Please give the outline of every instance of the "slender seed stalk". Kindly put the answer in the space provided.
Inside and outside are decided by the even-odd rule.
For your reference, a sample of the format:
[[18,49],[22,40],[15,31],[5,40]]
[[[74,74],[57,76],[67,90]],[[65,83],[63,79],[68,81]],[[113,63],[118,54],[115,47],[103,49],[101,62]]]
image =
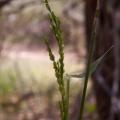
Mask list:
[[70,88],[70,80],[69,76],[66,80],[67,84],[66,82],[66,120],[70,119],[69,118],[69,100],[70,96],[69,98]]
[[49,13],[50,24],[53,32],[55,36],[58,47],[59,58],[56,62],[55,57],[52,51],[46,38],[44,40],[47,48],[47,52],[48,50],[50,60],[53,62],[53,67],[55,72],[55,76],[56,76],[59,89],[59,90],[61,97],[61,101],[59,103],[60,106],[61,120],[68,120],[68,113],[69,97],[69,81],[65,87],[64,78],[64,71],[65,73],[64,68],[64,45],[63,36],[60,24],[60,21],[58,17],[56,17],[50,6],[48,2],[48,0],[44,0],[46,7]]
[[[92,61],[92,59],[94,52],[96,40],[96,29],[95,31],[96,23],[96,19],[95,19],[92,30],[91,38],[91,42],[88,54],[88,59],[86,69],[85,79],[83,91],[80,105],[80,109],[79,113],[78,120],[82,120],[83,116],[84,107],[86,95],[87,88],[90,72],[90,68]],[[97,15],[97,10],[96,13]]]

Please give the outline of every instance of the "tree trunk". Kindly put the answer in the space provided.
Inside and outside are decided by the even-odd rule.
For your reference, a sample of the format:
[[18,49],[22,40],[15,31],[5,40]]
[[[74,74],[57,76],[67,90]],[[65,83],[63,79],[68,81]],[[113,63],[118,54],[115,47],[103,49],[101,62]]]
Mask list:
[[[94,59],[95,60],[105,53],[113,44],[114,46],[114,48],[110,54],[106,56],[106,58],[101,64],[96,71],[93,76],[93,84],[96,96],[97,108],[99,114],[100,120],[120,120],[120,73],[120,0],[100,0],[99,7],[100,12],[98,21],[97,30],[97,35],[95,51],[93,60]],[[87,44],[87,48],[89,48],[90,43],[90,39],[92,24],[95,12],[95,9],[97,0],[86,0],[86,30],[87,38],[86,36]]]

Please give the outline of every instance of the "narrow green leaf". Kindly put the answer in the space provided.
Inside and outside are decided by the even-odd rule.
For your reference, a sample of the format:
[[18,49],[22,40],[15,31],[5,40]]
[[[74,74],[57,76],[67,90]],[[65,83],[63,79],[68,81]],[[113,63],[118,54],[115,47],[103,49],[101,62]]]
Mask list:
[[[106,56],[107,55],[109,54],[113,47],[114,46],[110,47],[111,48],[107,51],[99,58],[94,62],[91,64],[90,69],[90,75],[94,73],[98,66],[103,60]],[[81,78],[85,77],[85,73],[86,74],[84,71],[83,73],[77,74],[73,74],[69,75],[70,77],[75,78]]]

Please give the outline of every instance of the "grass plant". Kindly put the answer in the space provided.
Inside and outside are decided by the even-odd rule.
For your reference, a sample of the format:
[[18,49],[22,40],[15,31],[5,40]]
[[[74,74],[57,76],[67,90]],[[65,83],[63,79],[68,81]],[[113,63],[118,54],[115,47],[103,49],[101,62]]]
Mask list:
[[[99,58],[94,62],[92,62],[92,60],[94,52],[95,45],[96,39],[96,18],[93,25],[91,36],[90,40],[91,42],[88,53],[88,57],[86,65],[86,69],[85,72],[81,73],[78,75],[75,74],[71,75],[67,75],[64,79],[65,74],[64,65],[64,41],[61,26],[60,19],[55,15],[54,11],[52,11],[51,7],[48,2],[48,0],[44,0],[46,7],[49,13],[49,18],[51,27],[53,32],[56,39],[57,44],[58,48],[59,58],[57,61],[56,59],[49,44],[48,38],[45,37],[44,40],[45,43],[47,48],[48,54],[49,52],[49,57],[53,64],[53,69],[54,67],[55,74],[59,88],[59,91],[61,95],[60,106],[61,120],[69,120],[69,99],[70,79],[71,77],[80,78],[84,78],[84,85],[81,100],[80,104],[80,108],[78,112],[79,113],[78,120],[82,120],[83,118],[84,107],[88,83],[89,78],[90,76],[96,69],[101,62],[111,50],[113,47],[113,46]],[[96,15],[98,16],[99,11],[96,10]],[[66,85],[65,83],[66,81]]]
[[58,47],[59,58],[57,61],[49,45],[47,38],[44,39],[45,43],[46,44],[49,55],[50,60],[53,62],[53,67],[55,72],[55,76],[56,76],[59,89],[59,90],[61,97],[61,101],[59,103],[61,116],[61,120],[66,120],[68,119],[68,115],[69,95],[68,96],[69,92],[69,80],[67,80],[67,85],[65,85],[64,76],[65,71],[64,68],[64,45],[63,34],[61,28],[60,19],[57,17],[56,16],[52,10],[47,0],[44,1],[47,9],[49,13],[49,17],[51,26],[51,28],[55,36]]

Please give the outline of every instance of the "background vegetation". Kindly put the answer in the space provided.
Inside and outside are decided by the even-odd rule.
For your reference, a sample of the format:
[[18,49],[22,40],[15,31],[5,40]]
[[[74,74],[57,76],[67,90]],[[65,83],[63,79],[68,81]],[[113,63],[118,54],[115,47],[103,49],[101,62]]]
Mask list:
[[[58,88],[52,67],[52,63],[49,62],[49,57],[46,50],[46,47],[43,42],[43,38],[48,35],[50,45],[57,59],[59,55],[56,51],[57,47],[53,33],[49,27],[50,25],[47,11],[43,2],[44,1],[25,0],[13,0],[8,4],[1,8],[0,23],[1,28],[0,33],[0,107],[0,119],[3,120],[52,120],[58,120],[60,115],[58,108],[58,104],[60,97],[58,90]],[[84,71],[86,59],[85,43],[84,38],[84,14],[83,16],[84,4],[82,0],[78,5],[77,0],[73,3],[73,7],[71,7],[71,1],[67,0],[68,1],[61,0],[63,1],[50,1],[51,7],[57,16],[59,16],[62,24],[63,34],[65,41],[65,70],[68,73],[80,72]],[[78,97],[80,98],[83,86],[83,80],[78,78],[77,80],[76,78],[71,80],[70,95],[70,119],[73,120],[77,117],[76,111],[79,106],[78,100],[79,101]],[[87,101],[85,105],[85,112],[83,116],[85,120],[97,120],[96,108],[94,95],[91,86],[91,82],[89,82],[88,87],[87,97]]]

